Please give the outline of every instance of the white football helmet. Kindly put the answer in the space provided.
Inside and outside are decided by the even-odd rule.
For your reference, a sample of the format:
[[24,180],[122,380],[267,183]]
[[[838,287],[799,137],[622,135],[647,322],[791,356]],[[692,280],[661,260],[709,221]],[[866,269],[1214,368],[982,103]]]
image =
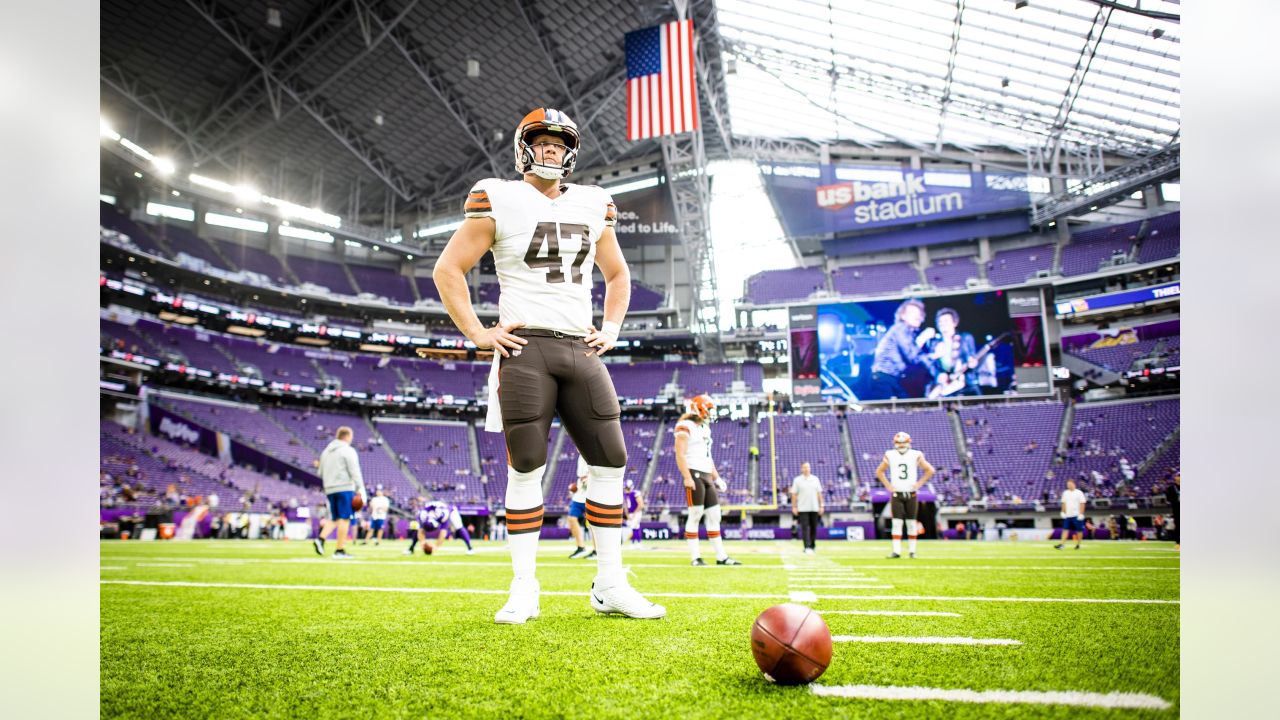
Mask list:
[[[580,143],[579,131],[575,123],[564,113],[558,110],[549,108],[538,108],[526,115],[518,125],[513,141],[515,166],[520,175],[531,172],[539,177],[546,179],[558,179],[566,177],[572,172],[576,164]],[[559,166],[539,164],[534,161],[536,157],[529,140],[539,133],[556,135],[562,139],[566,148],[564,158]]]
[[900,431],[893,436],[893,445],[900,453],[905,452],[910,449],[912,440],[910,435],[908,433]]

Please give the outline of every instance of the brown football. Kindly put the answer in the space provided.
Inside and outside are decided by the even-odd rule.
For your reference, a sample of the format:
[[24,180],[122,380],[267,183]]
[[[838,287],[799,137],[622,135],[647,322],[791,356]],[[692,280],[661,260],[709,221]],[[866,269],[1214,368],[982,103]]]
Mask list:
[[355,494],[352,499],[351,503],[353,511],[359,512],[364,506],[364,502],[362,498],[359,494]]
[[820,615],[807,606],[793,603],[784,603],[768,608],[757,617],[751,632],[752,653],[757,664],[767,679],[781,685],[792,685],[809,683],[821,676],[830,663],[832,655],[832,640],[830,632]]

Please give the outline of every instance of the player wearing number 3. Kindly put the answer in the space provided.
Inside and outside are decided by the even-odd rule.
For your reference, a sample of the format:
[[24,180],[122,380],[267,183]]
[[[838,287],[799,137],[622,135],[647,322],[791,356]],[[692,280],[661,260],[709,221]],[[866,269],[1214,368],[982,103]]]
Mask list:
[[[622,566],[623,480],[627,456],[620,420],[620,408],[612,381],[600,356],[615,346],[630,296],[630,275],[613,229],[617,211],[610,195],[602,188],[563,182],[575,167],[580,147],[578,127],[561,111],[540,108],[523,117],[513,138],[514,163],[523,180],[484,179],[474,185],[464,204],[465,219],[436,262],[433,277],[450,318],[477,347],[495,351],[486,431],[504,431],[509,466],[505,505],[514,576],[507,604],[494,616],[497,623],[520,624],[539,615],[539,587],[535,572],[538,540],[543,518],[543,482],[550,425],[556,414],[590,467],[585,513],[597,538],[598,570],[590,592],[590,604],[596,611],[638,618],[662,618],[666,609],[648,601],[630,586]],[[500,286],[498,325],[487,328],[481,324],[470,301],[465,275],[491,249]],[[598,329],[592,323],[591,289],[594,266],[599,267],[606,285],[602,326]]]
[[[904,524],[909,538],[908,551],[911,558],[915,558],[917,543],[918,490],[935,474],[935,469],[925,458],[922,452],[912,449],[910,436],[905,432],[897,432],[893,439],[894,449],[886,452],[876,471],[876,476],[892,494],[891,509],[891,531],[893,551],[888,557],[894,559],[901,557],[901,542]],[[918,472],[920,468],[924,471],[922,476]]]

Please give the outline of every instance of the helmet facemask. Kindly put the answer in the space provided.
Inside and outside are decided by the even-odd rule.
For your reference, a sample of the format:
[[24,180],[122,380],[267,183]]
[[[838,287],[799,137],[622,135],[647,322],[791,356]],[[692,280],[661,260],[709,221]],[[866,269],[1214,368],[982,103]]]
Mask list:
[[[580,139],[576,125],[564,113],[551,109],[536,110],[524,119],[517,130],[514,141],[515,163],[517,171],[522,174],[531,173],[543,179],[554,180],[566,177],[574,170],[580,146]],[[550,135],[560,139],[564,148],[564,154],[559,165],[537,163],[537,155],[531,142],[539,134]]]

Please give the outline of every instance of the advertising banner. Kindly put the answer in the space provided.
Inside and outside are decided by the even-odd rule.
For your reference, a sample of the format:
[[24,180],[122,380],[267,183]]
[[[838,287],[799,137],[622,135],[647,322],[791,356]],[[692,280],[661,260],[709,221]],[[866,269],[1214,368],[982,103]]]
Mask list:
[[619,194],[614,200],[618,213],[614,230],[622,247],[633,247],[645,245],[665,245],[678,242],[678,230],[670,200],[670,191],[664,183],[654,187]]
[[218,451],[217,433],[195,424],[164,408],[156,405],[150,405],[148,416],[151,432],[172,442],[192,446],[207,454],[216,455]]
[[1130,305],[1141,303],[1170,301],[1180,298],[1180,281],[1160,285],[1056,302],[1056,312],[1059,317],[1065,317],[1093,310]]
[[1027,212],[1030,206],[1026,174],[943,169],[917,170],[869,166],[765,163],[760,166],[765,187],[778,211],[785,230],[792,237],[823,235],[1009,212]]

